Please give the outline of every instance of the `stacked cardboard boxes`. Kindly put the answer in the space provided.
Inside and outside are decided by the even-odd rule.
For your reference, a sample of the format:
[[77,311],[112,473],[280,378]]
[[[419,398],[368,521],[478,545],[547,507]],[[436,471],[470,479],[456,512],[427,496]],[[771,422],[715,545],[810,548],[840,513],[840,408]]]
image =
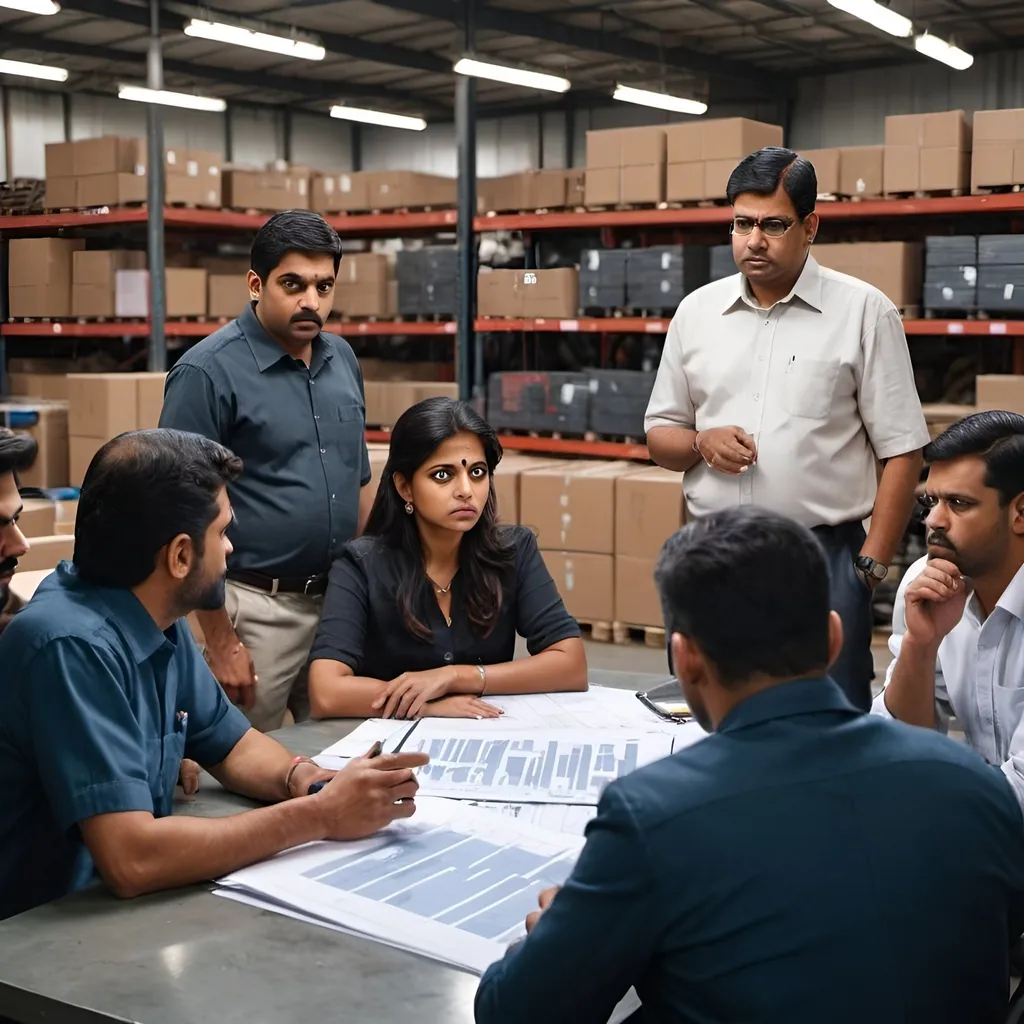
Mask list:
[[833,196],[840,194],[840,157],[841,151],[838,147],[825,149],[800,150],[799,155],[807,160],[814,166],[817,182],[817,195]]
[[979,411],[1000,410],[1024,414],[1024,375],[1009,375],[987,374],[976,377],[976,406]]
[[898,308],[920,304],[923,267],[923,251],[920,243],[898,242],[866,242],[860,243],[815,244],[811,252],[821,266],[861,279],[882,291]]
[[223,191],[222,186],[222,159],[219,154],[209,151],[176,148],[165,150],[165,201],[170,204],[182,204],[199,207],[218,208],[222,206]]
[[971,130],[963,109],[929,114],[888,116],[885,120],[884,193],[891,194],[965,189],[969,186],[971,158]]
[[368,210],[388,210],[427,207],[448,207],[456,205],[457,193],[456,179],[408,171],[386,171],[382,172],[360,172],[366,180]]
[[989,111],[977,111],[974,116],[973,127],[974,144],[971,179],[972,190],[977,193],[992,187],[1004,187],[1024,184],[1024,109],[1006,109]]
[[81,250],[73,252],[72,271],[72,316],[86,318],[111,318],[115,316],[116,275],[118,270],[145,269],[147,256],[144,252],[96,250]]
[[667,129],[667,199],[671,201],[686,201],[710,199],[725,199],[728,180],[739,161],[752,152],[768,146],[781,146],[783,142],[783,127],[742,118],[730,118],[703,122],[695,121],[671,125]]
[[560,268],[544,270],[495,270],[484,268],[478,273],[478,314],[483,317],[528,318],[571,318],[576,316],[579,290],[578,271],[574,268]]
[[[207,270],[203,268],[169,266],[165,270],[165,294],[166,316],[171,317],[199,317],[207,315]],[[115,315],[119,318],[146,318],[149,314],[149,282],[147,270],[128,269],[115,271]]]
[[572,208],[583,201],[584,172],[577,170],[531,170],[495,178],[484,178],[477,181],[477,205],[479,214],[498,212]]
[[8,392],[14,396],[26,396],[54,401],[67,401],[67,381],[65,372],[43,373],[10,370],[7,376]]
[[28,551],[18,559],[18,577],[26,573],[53,571],[62,560],[70,560],[74,554],[74,535],[52,535],[30,539]]
[[358,317],[388,317],[396,314],[397,310],[392,307],[395,289],[391,287],[393,281],[389,259],[384,255],[368,253],[358,253],[345,256],[340,265],[335,290],[334,311],[345,318]]
[[37,442],[37,457],[32,467],[19,475],[22,487],[43,489],[66,486],[68,482],[68,401],[48,401],[31,397],[15,397],[0,401],[0,426],[30,435]]
[[227,169],[222,174],[222,197],[224,206],[237,209],[253,209],[271,211],[281,211],[293,209],[309,209],[310,200],[309,191],[310,172],[307,168],[295,167],[288,169],[255,170]]
[[567,465],[564,460],[535,457],[512,452],[506,452],[493,474],[493,481],[497,504],[498,517],[501,522],[510,525],[520,523],[520,484],[521,474],[533,470]]
[[330,174],[314,172],[310,180],[310,209],[321,214],[331,214],[354,211],[368,210],[368,198],[366,177],[360,174],[346,173]]
[[430,381],[364,381],[364,389],[366,416],[366,424],[371,427],[391,427],[407,409],[423,400],[434,397],[458,398],[458,385],[453,383]]
[[621,132],[616,130],[587,131],[586,140],[585,206],[604,206],[615,205],[620,202],[621,162]]
[[49,210],[82,207],[116,206],[144,202],[146,198],[146,144],[144,139],[106,136],[72,142],[47,144],[45,148],[46,176],[46,205]]
[[68,415],[70,482],[72,486],[80,486],[93,456],[109,440],[126,431],[155,428],[158,424],[162,405],[165,373],[106,373],[102,374],[68,374]]
[[636,128],[587,131],[587,162],[585,182],[585,203],[589,206],[601,206],[621,204],[657,204],[665,199],[666,132],[664,126],[645,126]]
[[207,306],[206,315],[212,318],[233,319],[241,314],[250,300],[250,296],[246,273],[235,273],[226,274],[207,273]]
[[70,317],[72,313],[73,254],[85,246],[84,240],[52,238],[11,239],[9,246],[9,316],[14,317]]
[[867,145],[869,146],[842,147],[839,152],[840,166],[839,194],[859,198],[873,198],[881,196],[884,188],[884,169],[885,147],[881,145]]

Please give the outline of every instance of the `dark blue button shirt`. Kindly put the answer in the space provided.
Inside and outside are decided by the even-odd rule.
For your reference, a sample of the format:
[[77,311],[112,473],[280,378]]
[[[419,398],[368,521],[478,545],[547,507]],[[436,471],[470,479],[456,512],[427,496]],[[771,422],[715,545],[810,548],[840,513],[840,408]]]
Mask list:
[[476,1001],[477,1024],[604,1024],[617,1001],[634,985],[644,1004],[643,1024],[958,1024],[1000,1021],[1008,993],[1008,946],[1024,929],[1024,822],[1007,780],[969,749],[937,734],[858,713],[829,680],[790,682],[755,694],[732,711],[715,735],[608,786],[576,869],[530,937],[484,974]]
[[362,375],[352,348],[341,338],[322,332],[313,342],[310,366],[290,356],[268,335],[250,305],[243,314],[186,352],[168,375],[160,425],[201,434],[227,446],[245,462],[242,476],[228,487],[236,521],[228,532],[235,550],[229,560],[230,569],[256,571],[271,577],[304,577],[326,572],[344,544],[356,534],[360,487],[369,482],[371,474],[365,440],[365,412]]
[[76,825],[85,819],[110,812],[147,811],[158,817],[170,814],[182,756],[213,766],[223,760],[250,726],[242,714],[229,703],[204,662],[183,619],[162,633],[131,591],[88,586],[66,561],[42,583],[34,598],[0,636],[0,919],[82,888],[94,876],[94,866]]

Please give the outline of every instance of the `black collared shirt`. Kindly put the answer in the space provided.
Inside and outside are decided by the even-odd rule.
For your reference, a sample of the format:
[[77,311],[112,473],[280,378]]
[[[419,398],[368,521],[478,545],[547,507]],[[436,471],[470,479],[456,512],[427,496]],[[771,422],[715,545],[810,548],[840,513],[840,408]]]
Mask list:
[[201,434],[225,445],[244,461],[243,475],[228,488],[236,520],[228,533],[235,550],[229,561],[230,569],[257,571],[272,577],[303,577],[325,572],[357,529],[359,489],[371,479],[364,433],[365,415],[362,375],[352,348],[338,336],[322,333],[314,340],[310,367],[289,355],[267,334],[250,305],[243,314],[186,352],[168,375],[160,425]]
[[409,634],[402,622],[395,597],[399,580],[397,551],[373,536],[349,542],[331,570],[322,619],[310,658],[338,661],[348,665],[356,675],[388,681],[407,671],[422,671],[454,664],[498,664],[513,660],[517,633],[525,638],[531,656],[562,640],[581,635],[576,621],[568,614],[538,550],[534,536],[525,526],[503,528],[504,541],[515,548],[515,560],[504,585],[501,613],[490,635],[484,637],[463,612],[463,589],[459,573],[452,582],[451,627],[447,625],[425,575],[417,602],[417,612],[433,634],[428,642]]

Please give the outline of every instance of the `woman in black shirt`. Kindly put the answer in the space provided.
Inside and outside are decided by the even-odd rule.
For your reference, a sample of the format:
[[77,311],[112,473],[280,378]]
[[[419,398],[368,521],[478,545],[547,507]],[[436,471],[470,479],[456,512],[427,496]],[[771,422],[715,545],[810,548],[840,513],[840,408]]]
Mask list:
[[[465,403],[434,397],[411,408],[399,418],[392,432],[389,458],[363,536],[349,543],[331,569],[321,625],[311,654],[309,693],[313,717],[496,717],[500,712],[480,698],[490,695],[587,689],[587,667],[578,625],[566,611],[529,529],[498,526],[492,474],[503,453],[495,431]],[[525,637],[531,657],[513,661],[516,633]]]

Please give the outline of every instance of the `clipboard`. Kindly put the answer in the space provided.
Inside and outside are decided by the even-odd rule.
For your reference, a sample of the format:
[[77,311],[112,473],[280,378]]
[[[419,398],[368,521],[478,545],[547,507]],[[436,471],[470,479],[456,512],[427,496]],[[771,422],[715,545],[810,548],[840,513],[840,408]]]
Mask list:
[[683,697],[680,683],[674,676],[645,691],[637,691],[636,696],[643,705],[663,720],[679,724],[687,723],[693,720],[693,716],[687,703]]

